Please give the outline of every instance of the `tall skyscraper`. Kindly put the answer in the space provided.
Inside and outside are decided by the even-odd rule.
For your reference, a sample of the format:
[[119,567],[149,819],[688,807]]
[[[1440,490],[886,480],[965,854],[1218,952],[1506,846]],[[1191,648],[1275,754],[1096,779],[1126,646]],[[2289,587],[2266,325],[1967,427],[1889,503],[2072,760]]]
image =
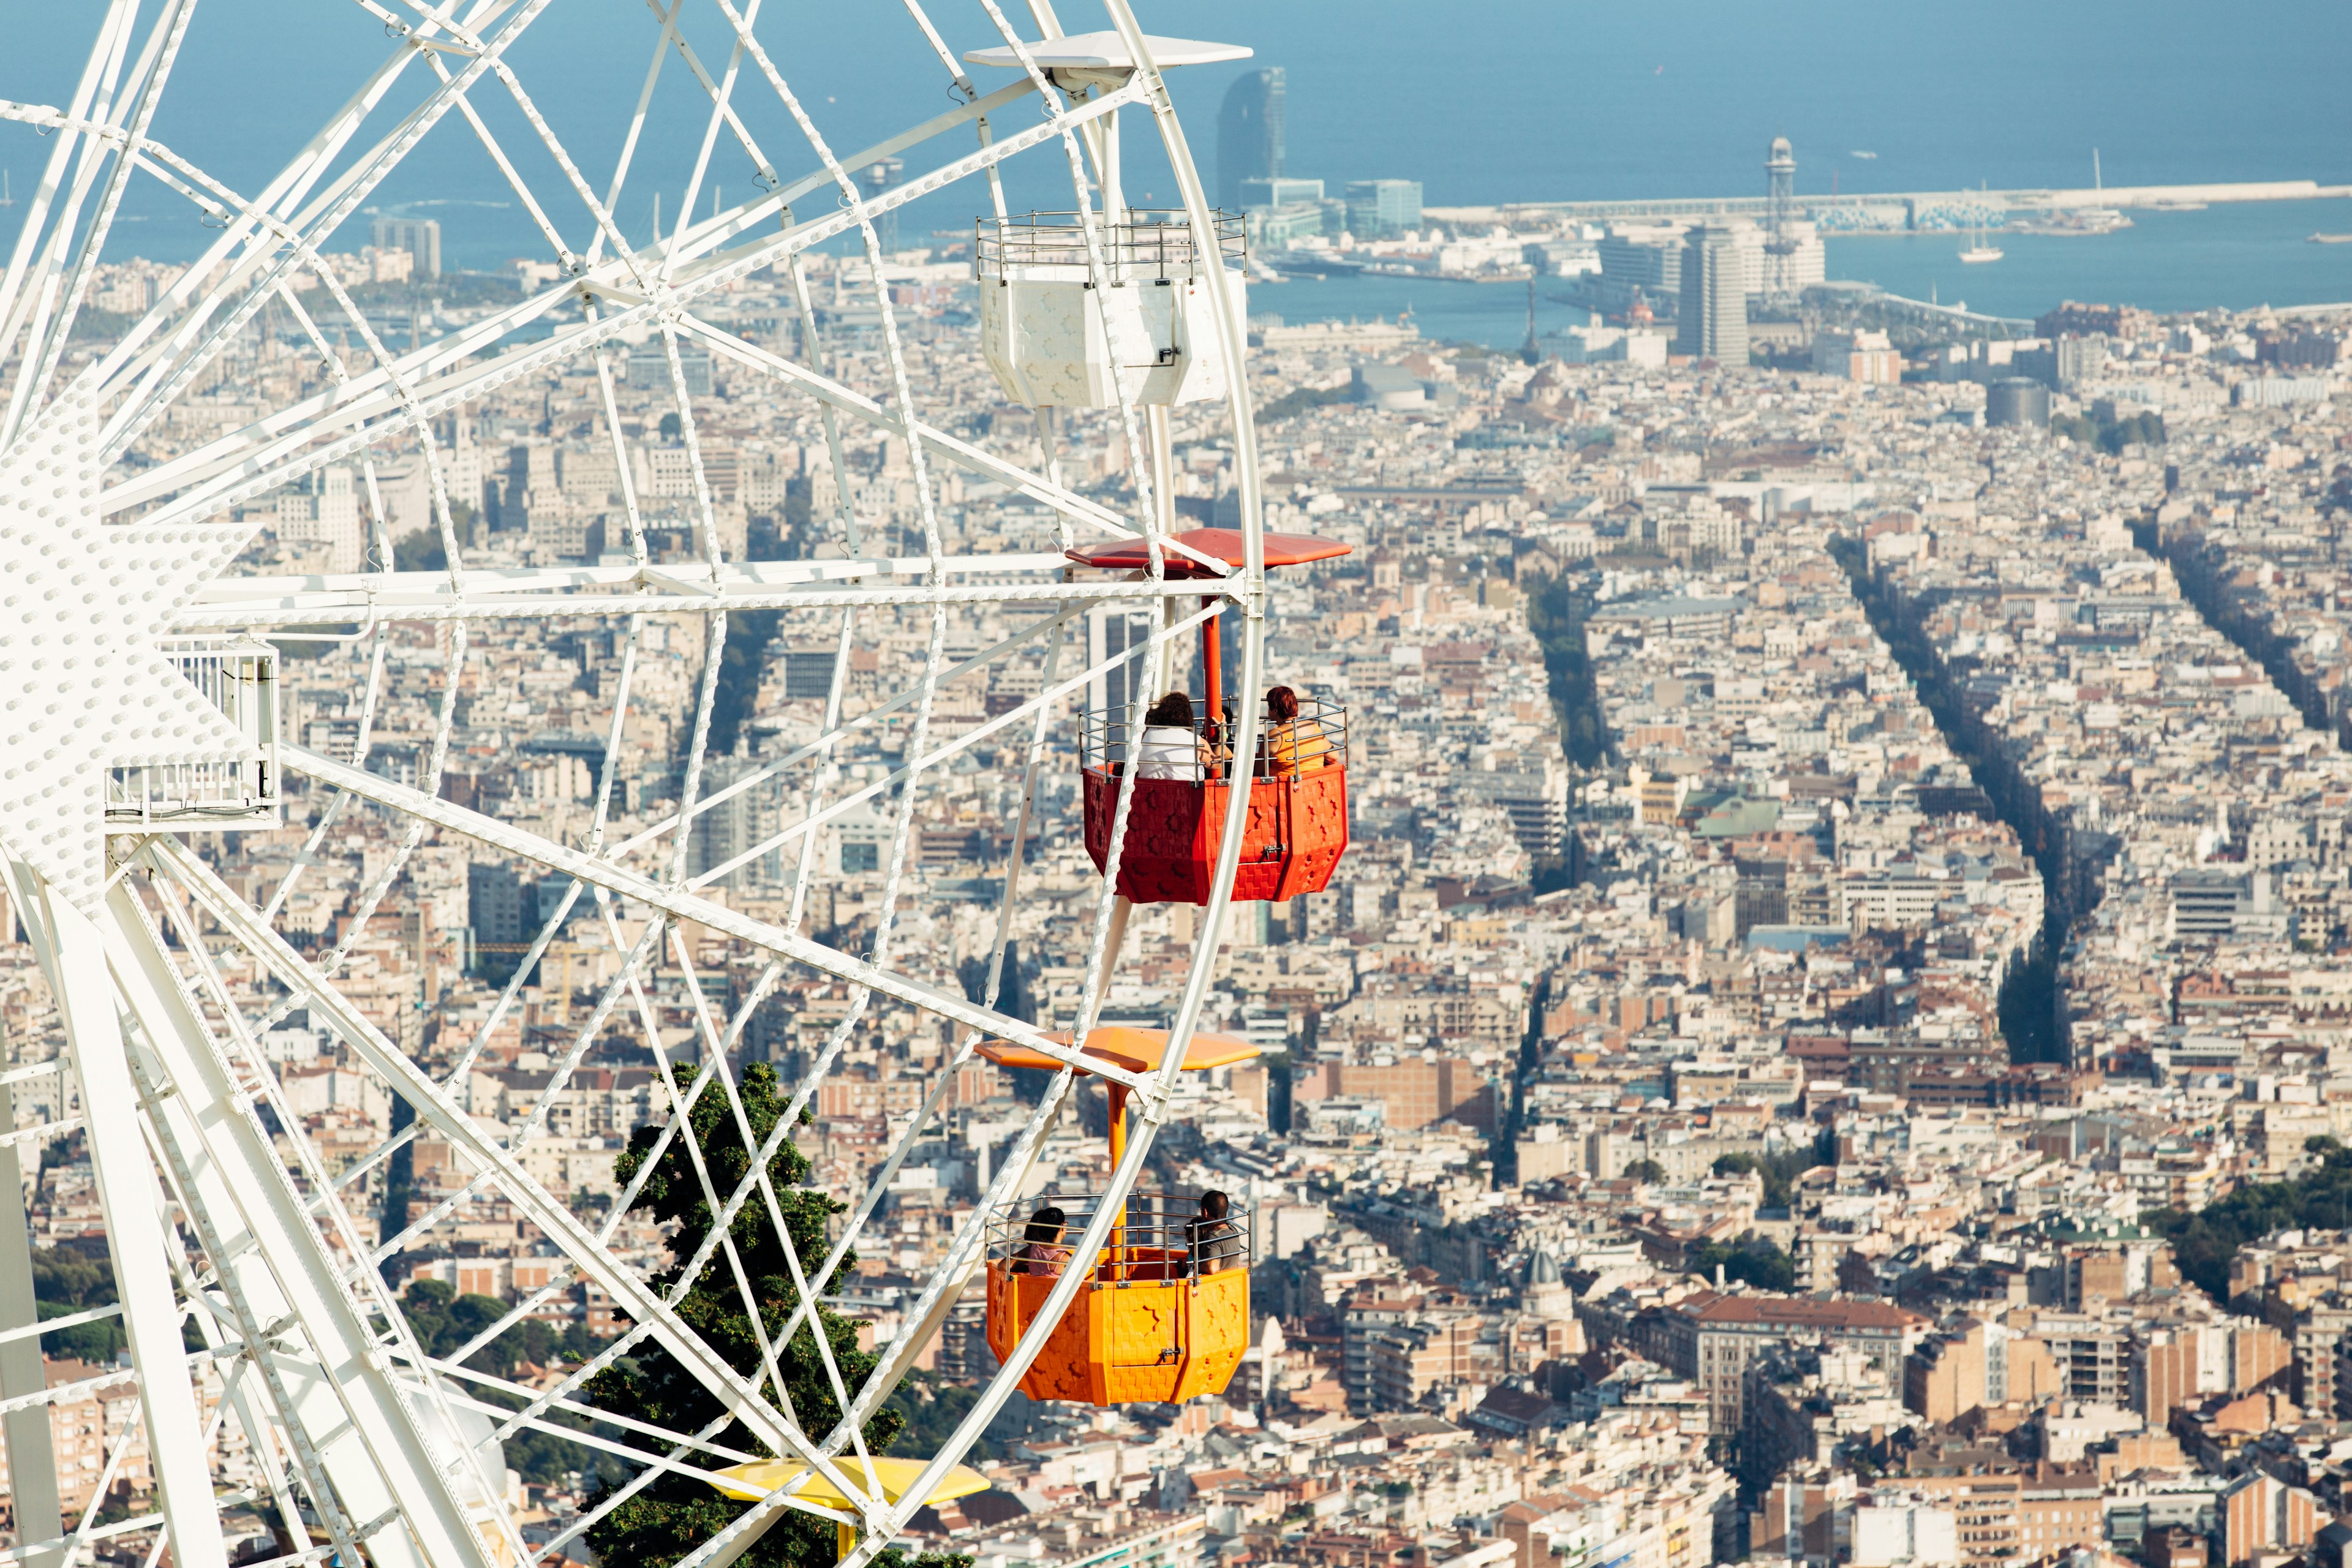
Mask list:
[[1745,366],[1748,360],[1746,309],[1747,267],[1733,227],[1719,221],[1693,226],[1687,232],[1682,255],[1675,353],[1696,358],[1713,359],[1723,364]]
[[1219,205],[1236,211],[1243,205],[1241,185],[1244,179],[1273,179],[1283,174],[1285,161],[1285,77],[1283,68],[1272,67],[1244,74],[1233,83],[1224,99],[1220,117],[1218,151]]
[[372,244],[379,250],[405,250],[413,258],[413,278],[437,278],[441,272],[441,238],[438,220],[405,218],[378,216],[372,224]]

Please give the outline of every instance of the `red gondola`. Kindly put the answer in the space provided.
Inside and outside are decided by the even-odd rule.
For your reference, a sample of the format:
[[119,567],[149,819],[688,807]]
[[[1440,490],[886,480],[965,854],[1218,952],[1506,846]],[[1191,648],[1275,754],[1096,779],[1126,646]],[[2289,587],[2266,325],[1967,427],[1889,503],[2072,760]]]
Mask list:
[[[1257,755],[1247,763],[1249,803],[1233,900],[1281,901],[1327,888],[1349,843],[1346,772],[1348,743],[1346,710],[1340,704],[1302,699],[1297,718],[1285,725],[1261,721]],[[1221,847],[1231,788],[1245,764],[1229,757],[1202,768],[1198,778],[1137,778],[1121,858],[1118,892],[1130,901],[1205,903]],[[1114,814],[1129,747],[1126,711],[1089,713],[1082,755],[1086,846],[1098,870],[1108,869]],[[1312,536],[1269,532],[1262,537],[1267,567],[1297,564],[1349,553],[1349,544]],[[1203,625],[1202,654],[1207,700],[1199,732],[1213,742],[1223,709],[1221,645],[1214,618]],[[1108,570],[1148,571],[1150,552],[1142,540],[1126,540],[1067,552],[1082,564]],[[1234,566],[1244,562],[1244,536],[1234,529],[1195,529],[1175,536],[1180,543]],[[1165,574],[1170,578],[1209,579],[1215,572],[1174,550],[1162,550]]]

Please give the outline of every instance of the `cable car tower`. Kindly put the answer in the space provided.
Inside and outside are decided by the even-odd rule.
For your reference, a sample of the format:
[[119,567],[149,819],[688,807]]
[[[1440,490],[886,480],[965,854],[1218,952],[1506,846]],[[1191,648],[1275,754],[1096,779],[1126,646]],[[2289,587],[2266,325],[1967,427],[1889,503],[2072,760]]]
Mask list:
[[[1246,377],[1239,225],[1208,205],[1162,73],[1248,51],[1145,34],[1129,0],[1100,0],[1097,31],[1022,37],[994,4],[907,7],[902,70],[860,75],[858,101],[903,100],[902,130],[861,147],[834,137],[825,84],[793,79],[786,21],[730,0],[685,0],[594,46],[633,49],[635,96],[607,102],[546,64],[535,34],[576,25],[550,5],[370,6],[366,25],[295,63],[221,52],[257,96],[289,68],[340,85],[340,108],[242,184],[256,149],[200,113],[157,116],[189,83],[182,47],[215,19],[183,0],[107,0],[85,61],[17,62],[49,96],[0,105],[0,136],[40,159],[0,291],[0,875],[55,1012],[0,1069],[19,1124],[0,1145],[0,1280],[29,1276],[18,1162],[75,1139],[91,1164],[125,1364],[48,1387],[29,1292],[0,1290],[0,1417],[21,1556],[37,1568],[81,1568],[100,1539],[185,1568],[228,1568],[227,1513],[266,1510],[276,1523],[245,1567],[520,1568],[552,1561],[648,1491],[685,1480],[739,1509],[680,1568],[726,1568],[788,1513],[824,1521],[860,1568],[928,1502],[971,1488],[959,1461],[1016,1386],[1112,1401],[1222,1389],[1245,1328],[1247,1221],[1133,1191],[1179,1073],[1247,1051],[1198,1029],[1228,902],[1322,886],[1345,843],[1345,715],[1263,701],[1268,571],[1345,548],[1265,534]],[[777,1359],[827,1296],[913,1146],[947,1131],[959,1072],[986,1055],[1049,1079],[868,1377],[849,1378],[815,1334],[835,1418],[804,1425]],[[353,223],[403,170],[479,167],[538,247],[520,292],[386,342],[346,280]],[[784,1009],[786,1112],[739,1180],[694,1157],[710,1210],[779,1239],[791,1279],[753,1282],[719,1226],[694,1257],[651,1261],[616,1238],[689,1109],[748,1128],[743,1040],[763,1005]],[[1060,745],[1085,758],[1085,839],[1102,871],[1076,1013],[1044,1029],[999,1007],[1045,759]],[[848,1191],[824,1252],[793,1247],[768,1158],[855,1046],[933,1040],[920,1103]],[[1046,452],[960,432],[954,382],[982,363],[952,337],[912,333],[883,276],[883,231],[918,200],[976,213],[982,359],[1010,398],[1042,412]],[[381,931],[424,930],[450,866],[515,867],[542,896],[513,976],[435,1015],[404,1016]],[[981,765],[1015,786],[981,999],[952,981],[949,904],[915,852],[956,771]],[[603,737],[587,791],[558,815],[459,773],[544,719],[484,700],[555,635],[594,654],[558,727]],[[653,1153],[587,1204],[550,1186],[549,1129],[592,1051],[616,1038],[655,1063]],[[1003,1370],[933,1455],[869,1454],[863,1425],[983,1276]],[[513,1227],[531,1270],[472,1342],[446,1356],[420,1342],[388,1278],[413,1251],[482,1218]],[[483,444],[541,424],[610,479],[593,556],[553,526],[479,531]],[[1014,1272],[1001,1243],[1040,1181],[1039,1148],[1083,1074],[1118,1100],[1108,1171],[1070,1212],[1055,1268]],[[1097,1028],[1131,900],[1198,902],[1206,924],[1168,1029],[1139,1038]],[[816,716],[751,736],[719,769],[719,698],[751,615],[835,655]],[[717,456],[753,408],[807,444],[807,547],[753,555]],[[476,1349],[576,1298],[610,1303],[620,1334],[596,1361],[520,1393],[468,1363]],[[330,1148],[289,1093],[288,1026],[305,1024],[373,1098],[415,1115],[362,1152]],[[548,1540],[518,1526],[504,1456],[524,1432],[591,1443],[614,1486]],[[1168,409],[1203,404],[1231,446],[1236,527],[1178,531]],[[47,1406],[119,1391],[137,1400],[88,1508],[64,1508],[47,1447]],[[594,1404],[593,1373],[618,1355],[667,1356],[725,1417],[691,1431]],[[119,335],[83,334],[102,268],[167,229],[167,219],[194,253]],[[1197,633],[1198,765],[1143,777],[1147,697],[1172,687]],[[679,1302],[707,1269],[785,1314],[753,1352],[706,1341]],[[547,1074],[494,1121],[467,1088],[536,1005]],[[819,321],[810,274],[861,258],[875,328],[853,344]],[[753,787],[777,806],[756,844],[698,860],[697,825]],[[1173,171],[1175,202],[1139,212],[1122,196],[1120,136],[1141,132]],[[1072,1316],[1168,1328],[1147,1370],[1068,1336]],[[595,978],[551,998],[529,979],[575,929],[602,942]],[[429,1140],[444,1178],[404,1220],[382,1202],[393,1164]],[[1069,181],[1066,212],[1013,216],[1003,175],[1017,160]],[[646,493],[635,446],[674,427],[685,495]],[[98,1503],[139,1447],[152,1477],[129,1518],[100,1524]],[[772,289],[798,331],[775,334],[727,307],[742,289]],[[1148,631],[1096,658],[1086,617],[1106,607]],[[781,865],[762,899],[720,897],[730,876]],[[1126,710],[1087,714],[1083,694],[1119,674]],[[862,912],[845,936],[811,911],[835,893]],[[714,966],[713,943],[760,961],[740,987]],[[650,237],[624,231],[652,194],[670,217]],[[1227,681],[1218,623],[1231,616],[1240,670]]]
[[1793,259],[1801,247],[1796,230],[1799,210],[1793,186],[1796,164],[1790,139],[1776,135],[1768,148],[1768,208],[1763,293],[1767,299],[1783,302],[1797,294]]

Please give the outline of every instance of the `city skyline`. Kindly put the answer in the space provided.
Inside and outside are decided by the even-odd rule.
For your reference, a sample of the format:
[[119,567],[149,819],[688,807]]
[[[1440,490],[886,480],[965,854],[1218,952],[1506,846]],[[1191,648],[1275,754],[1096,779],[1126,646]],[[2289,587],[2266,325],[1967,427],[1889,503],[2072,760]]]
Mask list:
[[1970,24],[1832,1],[1687,18],[1502,1],[1466,16],[1400,7],[862,6],[792,16],[718,0],[394,12],[127,0],[98,17],[33,16],[0,68],[3,215],[23,222],[0,291],[0,1556],[33,1568],[2345,1568],[2352,1505],[2352,221],[2323,167],[2346,106],[2326,75],[2343,16],[1997,5]]

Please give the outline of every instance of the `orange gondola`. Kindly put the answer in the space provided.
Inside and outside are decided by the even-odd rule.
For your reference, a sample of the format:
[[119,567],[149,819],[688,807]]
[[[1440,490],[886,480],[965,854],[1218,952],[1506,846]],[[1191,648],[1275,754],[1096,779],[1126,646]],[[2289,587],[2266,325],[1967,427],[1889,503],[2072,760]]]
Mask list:
[[[1224,1390],[1249,1344],[1249,1215],[1236,1205],[1213,1221],[1202,1217],[1197,1198],[1131,1192],[1108,1245],[1083,1265],[1059,1242],[1036,1245],[1024,1236],[1028,1216],[1045,1205],[1065,1215],[1064,1241],[1076,1238],[1100,1210],[1099,1194],[1048,1194],[1006,1205],[992,1215],[987,1260],[987,1343],[1000,1361],[1008,1360],[1066,1270],[1086,1268],[1086,1286],[1051,1333],[1019,1385],[1029,1397],[1103,1405],[1176,1402]],[[1135,1072],[1157,1067],[1167,1044],[1166,1031],[1103,1026],[1091,1032],[1082,1054]],[[1258,1047],[1234,1037],[1195,1033],[1181,1065],[1190,1071],[1226,1066],[1256,1057]],[[978,1052],[1003,1068],[1057,1071],[1065,1063],[1029,1047],[989,1041]],[[1126,1085],[1108,1083],[1110,1099],[1109,1146],[1114,1169],[1124,1153]],[[1213,1231],[1218,1254],[1238,1254],[1240,1264],[1221,1268],[1204,1258],[1203,1240]]]

